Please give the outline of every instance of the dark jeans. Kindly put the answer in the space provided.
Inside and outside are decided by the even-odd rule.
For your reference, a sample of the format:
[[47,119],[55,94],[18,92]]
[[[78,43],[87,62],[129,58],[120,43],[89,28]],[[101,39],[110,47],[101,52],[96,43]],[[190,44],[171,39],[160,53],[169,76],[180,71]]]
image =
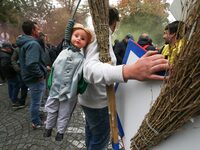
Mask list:
[[45,80],[44,90],[42,99],[41,100],[41,105],[40,103],[41,107],[44,107],[48,98],[49,94],[48,83],[48,76]]
[[28,88],[25,84],[20,75],[20,91],[21,89],[20,94],[21,94],[20,97],[21,95],[19,102],[21,105],[25,105],[26,97],[27,99]]
[[11,99],[12,103],[15,103],[19,101],[18,96],[18,95],[20,88],[19,77],[17,74],[16,76],[10,79],[7,79],[8,85],[8,90],[9,98]]
[[3,74],[1,68],[0,69],[0,83],[2,83],[6,81],[6,79]]
[[100,109],[94,109],[83,106],[82,107],[85,114],[86,124],[85,130],[86,134],[85,137],[87,138],[85,139],[86,141],[87,150],[103,150],[107,149],[110,137],[110,127],[109,122],[108,107],[107,107]]

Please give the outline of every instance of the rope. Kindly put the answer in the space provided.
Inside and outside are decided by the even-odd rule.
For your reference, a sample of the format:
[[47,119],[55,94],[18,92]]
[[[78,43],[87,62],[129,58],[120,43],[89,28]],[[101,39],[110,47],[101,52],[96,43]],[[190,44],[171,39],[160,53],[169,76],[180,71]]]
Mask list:
[[75,18],[75,15],[79,5],[81,1],[82,0],[79,0],[79,1],[76,8],[75,9],[74,13],[73,14],[72,18]]
[[74,24],[75,24],[75,18],[74,20],[75,16],[76,13],[78,8],[81,1],[82,0],[79,0],[77,5],[73,13],[72,17],[73,18],[69,20],[65,31],[65,35],[63,43],[63,49],[65,49],[70,43],[71,38]]
[[146,122],[148,127],[157,135],[160,133],[150,125],[148,121],[148,118],[146,118]]

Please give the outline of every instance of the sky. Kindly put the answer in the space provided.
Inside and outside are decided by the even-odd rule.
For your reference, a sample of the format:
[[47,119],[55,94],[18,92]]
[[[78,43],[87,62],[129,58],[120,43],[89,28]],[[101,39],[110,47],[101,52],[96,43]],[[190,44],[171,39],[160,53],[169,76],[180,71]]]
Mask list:
[[[109,3],[112,4],[116,4],[118,0],[109,0]],[[175,0],[166,0],[166,2],[170,3],[170,4]]]
[[[168,12],[169,14],[168,18],[169,22],[175,21],[175,19],[171,13],[172,12]],[[170,6],[172,4],[174,0],[167,0],[168,3],[170,3]]]

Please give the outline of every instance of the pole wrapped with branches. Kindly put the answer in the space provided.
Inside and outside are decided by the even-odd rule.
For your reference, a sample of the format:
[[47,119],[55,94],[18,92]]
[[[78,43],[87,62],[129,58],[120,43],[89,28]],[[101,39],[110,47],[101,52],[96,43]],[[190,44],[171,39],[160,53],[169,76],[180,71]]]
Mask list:
[[103,63],[107,63],[111,61],[111,59],[109,53],[109,4],[108,0],[88,0],[91,13],[94,27],[97,40],[99,51],[100,49],[100,57],[99,55],[100,61],[102,61]]
[[[92,15],[93,23],[97,40],[98,46],[99,52],[100,50],[99,57],[100,61],[104,63],[111,63],[111,58],[109,52],[109,1],[107,0],[88,0],[89,5],[91,14]],[[112,135],[112,139],[115,149],[118,149],[118,136],[117,117],[116,109],[115,98],[114,85],[107,85],[106,87],[107,91],[108,101],[109,112],[110,124]]]
[[[200,1],[196,0],[195,2],[190,3],[190,7],[185,10],[187,13],[186,17],[185,22],[188,28],[186,36],[187,41],[181,50],[181,51],[170,71],[170,75],[169,80],[165,83],[163,88],[159,96],[151,108],[149,112],[145,117],[138,131],[135,135],[131,140],[131,150],[146,150],[158,144],[163,140],[175,132],[190,119],[196,115],[200,112],[200,74],[200,49],[199,45],[200,41],[200,6]],[[188,0],[187,5],[189,4],[189,0]]]

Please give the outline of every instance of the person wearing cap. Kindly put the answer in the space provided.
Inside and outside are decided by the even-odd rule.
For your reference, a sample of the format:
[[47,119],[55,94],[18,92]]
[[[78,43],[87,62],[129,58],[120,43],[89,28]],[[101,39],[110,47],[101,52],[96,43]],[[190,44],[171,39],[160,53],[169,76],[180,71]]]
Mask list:
[[129,33],[128,33],[124,38],[123,40],[117,43],[116,44],[114,47],[114,52],[117,59],[117,65],[121,65],[123,60],[124,55],[126,50],[127,44],[129,39],[134,40],[133,36]]
[[13,68],[17,73],[19,80],[18,82],[20,90],[19,93],[20,93],[19,96],[20,94],[19,103],[19,107],[23,108],[24,107],[25,107],[27,96],[28,92],[28,88],[22,79],[21,72],[20,74],[21,70],[21,69],[19,61],[19,49],[14,43],[13,45],[14,49],[11,59],[12,66]]
[[11,44],[12,43],[6,42],[5,41],[2,45],[2,49],[0,51],[0,64],[2,71],[2,72],[4,76],[7,80],[8,88],[8,93],[9,97],[11,100],[12,104],[12,108],[17,108],[21,107],[20,103],[19,102],[18,94],[20,89],[19,84],[19,78],[17,73],[12,66],[11,62],[11,58],[13,53],[13,48]]
[[73,28],[70,44],[66,49],[62,50],[58,56],[53,64],[52,75],[52,84],[50,88],[49,96],[46,103],[45,108],[47,112],[47,115],[45,131],[43,135],[45,137],[50,137],[53,128],[57,125],[57,134],[55,138],[56,141],[61,141],[63,138],[65,130],[69,122],[72,113],[74,109],[77,102],[77,94],[81,91],[78,91],[78,84],[81,79],[82,75],[82,65],[84,58],[84,50],[87,46],[93,39],[93,35],[91,31],[80,24],[75,24]]

